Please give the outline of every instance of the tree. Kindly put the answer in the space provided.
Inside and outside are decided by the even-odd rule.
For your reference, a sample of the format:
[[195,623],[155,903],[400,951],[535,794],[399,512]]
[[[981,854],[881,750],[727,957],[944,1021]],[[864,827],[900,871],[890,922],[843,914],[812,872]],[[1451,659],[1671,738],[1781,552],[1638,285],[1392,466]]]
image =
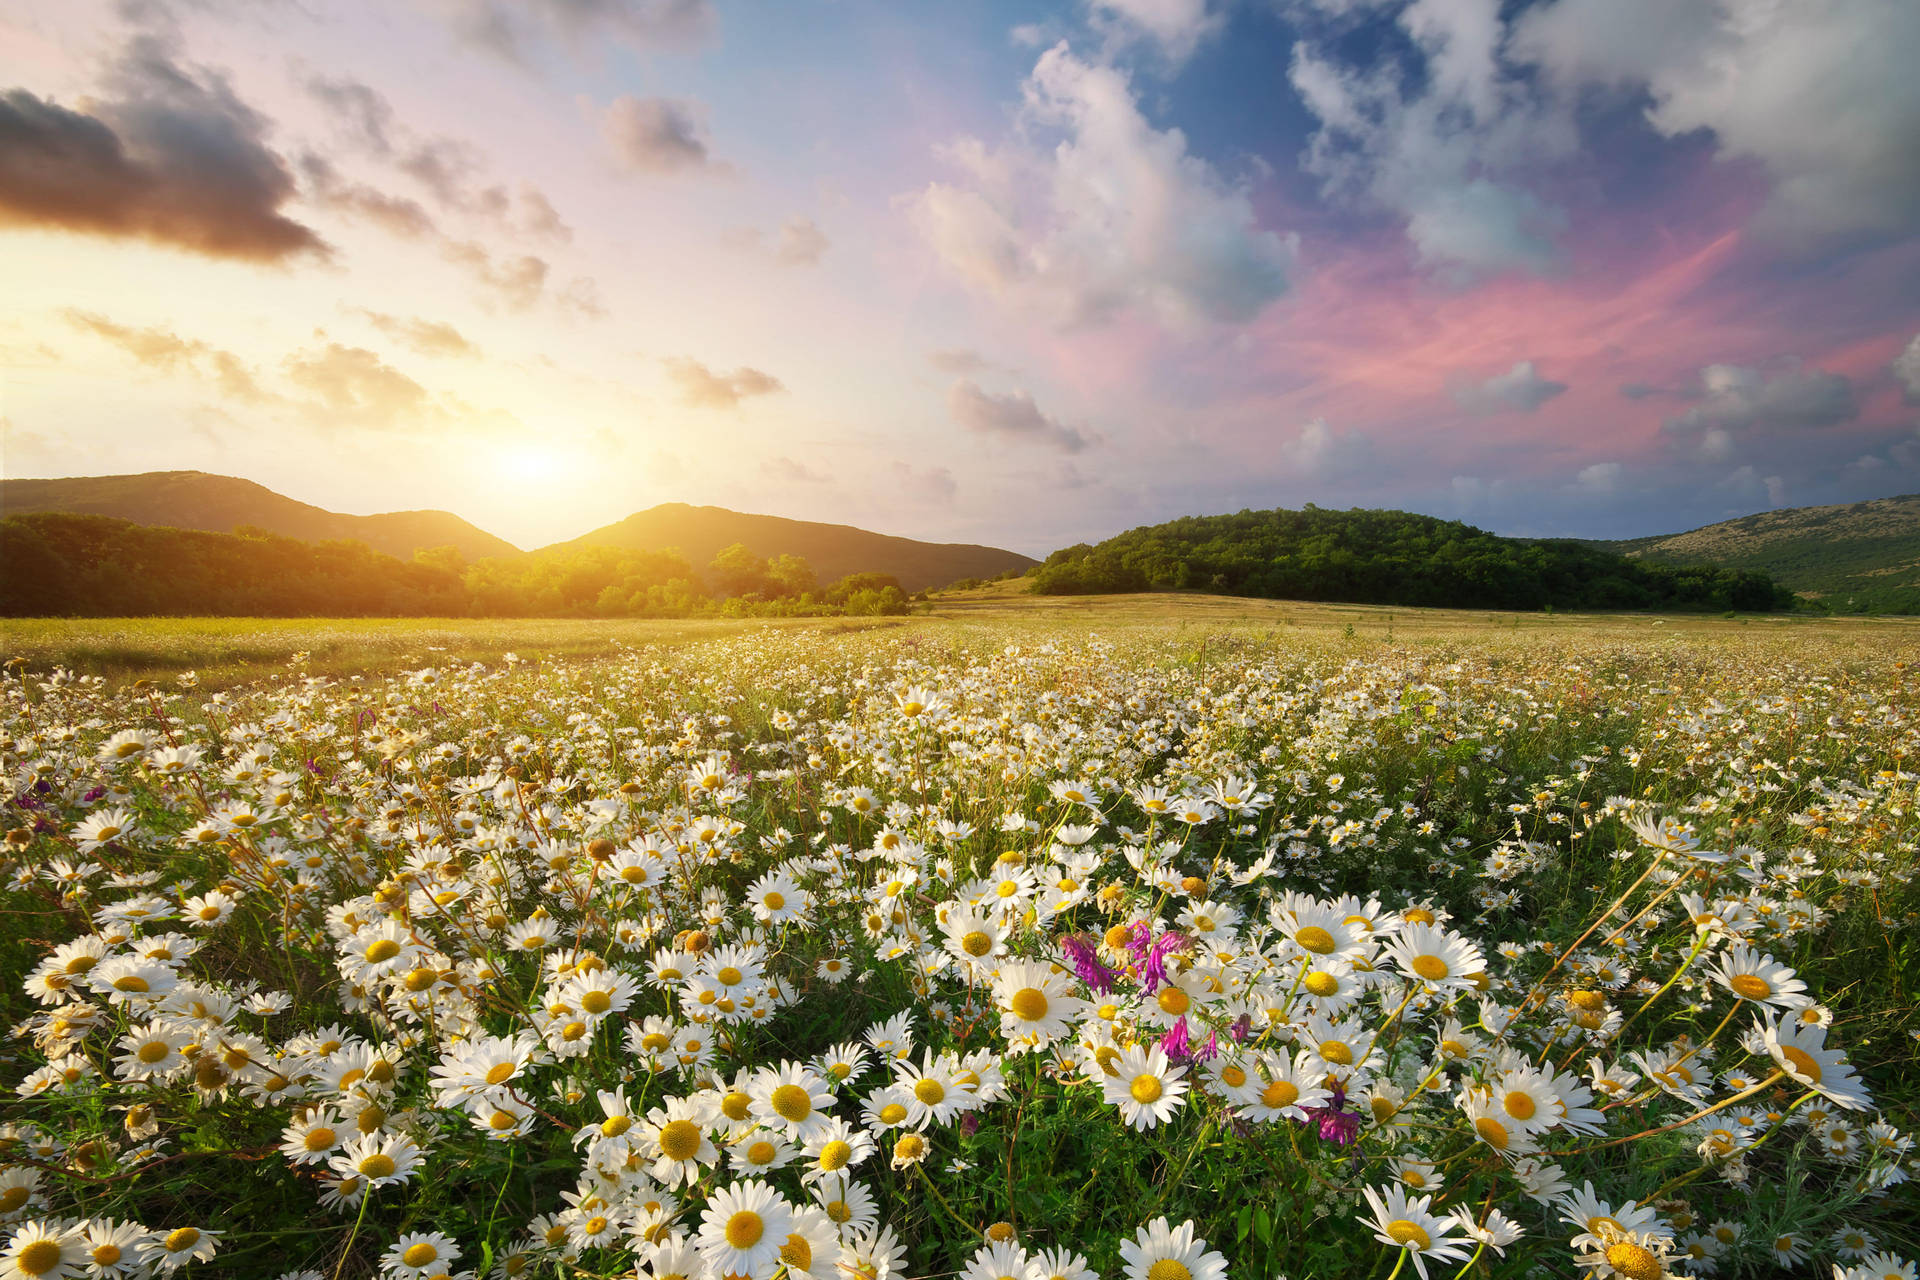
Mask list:
[[744,544],[736,543],[718,553],[708,567],[708,574],[718,595],[729,597],[767,594],[770,585],[767,562],[749,550]]
[[798,597],[814,591],[817,585],[816,576],[811,566],[803,557],[784,553],[774,557],[766,563],[765,573],[776,595]]

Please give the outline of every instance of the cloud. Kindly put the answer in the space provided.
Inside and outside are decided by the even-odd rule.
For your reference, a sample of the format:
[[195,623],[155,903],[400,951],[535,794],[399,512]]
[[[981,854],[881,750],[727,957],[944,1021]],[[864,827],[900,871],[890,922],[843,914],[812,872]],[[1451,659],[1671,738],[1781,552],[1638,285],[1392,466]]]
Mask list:
[[1374,452],[1370,438],[1362,433],[1348,429],[1335,431],[1324,418],[1315,418],[1303,424],[1293,438],[1279,444],[1278,457],[1289,470],[1313,478],[1326,480],[1351,476],[1366,470],[1372,461]]
[[783,391],[783,384],[771,375],[750,367],[741,367],[729,373],[717,373],[695,359],[669,358],[664,362],[670,377],[678,385],[683,403],[704,407],[733,408],[743,399]]
[[896,460],[891,465],[894,490],[915,503],[930,505],[950,506],[957,496],[958,485],[950,469],[944,466],[917,468],[906,462]]
[[713,168],[701,120],[705,110],[696,102],[624,95],[613,100],[601,117],[601,131],[621,166],[631,172],[664,174],[696,172]]
[[769,478],[784,484],[805,484],[814,485],[830,483],[831,477],[789,457],[784,455],[761,462],[760,472]]
[[1916,334],[1892,363],[1891,370],[1903,386],[1907,403],[1920,403],[1920,334]]
[[536,304],[543,295],[550,269],[550,263],[535,255],[495,255],[479,242],[449,242],[442,250],[447,260],[465,268],[481,283],[494,292],[513,310],[526,310]]
[[328,247],[313,230],[280,212],[296,193],[295,179],[282,157],[266,145],[270,122],[238,98],[222,76],[177,65],[162,41],[142,35],[133,41],[109,78],[109,96],[79,112],[16,88],[0,95],[0,225],[38,226],[109,237],[135,238],[212,257],[281,263],[302,254],[326,256]]
[[1616,493],[1624,474],[1624,466],[1615,460],[1591,464],[1579,470],[1574,478],[1574,489],[1597,496],[1610,496]]
[[1772,181],[1771,193],[1755,224],[1761,232],[1812,245],[1909,235],[1920,217],[1920,77],[1914,74],[1913,51],[1920,46],[1920,7],[1909,0],[1825,0],[1817,4],[1779,3],[1775,0],[1720,0],[1716,3],[1674,4],[1667,0],[1561,0],[1529,9],[1515,22],[1511,48],[1567,88],[1643,87],[1652,100],[1645,116],[1654,129],[1670,138],[1705,129],[1713,134],[1721,156],[1757,161]]
[[308,197],[319,207],[370,222],[395,235],[411,240],[438,236],[438,229],[432,217],[421,203],[409,198],[390,195],[371,186],[345,178],[331,161],[317,153],[309,151],[301,155],[300,168],[308,183]]
[[928,360],[937,369],[943,372],[960,375],[985,371],[993,366],[977,352],[970,349],[941,349],[929,353]]
[[271,403],[279,398],[262,388],[251,369],[235,354],[197,339],[184,338],[161,327],[137,328],[120,324],[97,313],[72,308],[62,313],[69,324],[113,344],[142,365],[167,372],[188,373],[212,384],[227,398],[254,404]]
[[573,47],[584,47],[607,35],[640,49],[678,51],[696,49],[710,40],[718,28],[717,13],[711,0],[444,0],[456,31],[468,40],[515,62],[527,63],[543,37],[557,37]]
[[810,217],[795,215],[783,224],[770,245],[759,228],[747,227],[729,230],[723,238],[729,246],[751,253],[768,252],[776,263],[787,266],[811,266],[819,263],[830,246],[830,241]]
[[1345,66],[1332,52],[1303,41],[1294,45],[1289,80],[1319,124],[1303,160],[1329,198],[1392,212],[1402,218],[1420,263],[1459,283],[1514,270],[1542,274],[1556,269],[1561,256],[1556,239],[1567,223],[1563,212],[1536,197],[1515,181],[1541,162],[1567,154],[1576,142],[1570,114],[1547,103],[1503,67],[1498,55],[1504,35],[1496,0],[1417,0],[1399,13],[1397,23],[1416,50],[1419,76],[1406,75],[1397,60],[1384,59],[1364,70]]
[[1245,323],[1286,292],[1296,249],[1295,239],[1260,228],[1246,189],[1221,177],[1206,161],[1190,153],[1180,129],[1155,129],[1142,114],[1124,72],[1079,60],[1060,42],[1042,54],[1024,86],[1023,125],[1060,136],[1052,148],[1021,141],[993,151],[975,138],[961,138],[938,153],[967,174],[960,184],[933,183],[905,200],[913,221],[939,258],[958,279],[976,290],[1031,305],[1063,326],[1100,323],[1137,308],[1176,328],[1202,322]]
[[1093,23],[1117,45],[1143,41],[1152,45],[1170,66],[1177,69],[1190,58],[1200,44],[1224,27],[1224,14],[1210,8],[1208,0],[1087,0]]
[[986,391],[968,378],[952,384],[948,395],[949,410],[955,421],[965,429],[979,434],[1038,443],[1069,453],[1081,453],[1090,443],[1084,434],[1042,413],[1028,392],[1020,389],[1001,395]]
[[1568,390],[1567,384],[1539,377],[1533,361],[1519,361],[1509,372],[1491,377],[1483,381],[1458,383],[1452,389],[1453,399],[1463,408],[1475,413],[1486,415],[1508,412],[1533,412],[1549,400]]
[[362,314],[381,332],[407,346],[418,354],[437,357],[473,357],[479,354],[478,348],[450,324],[416,317],[404,317],[363,309]]
[[[355,79],[314,76],[303,82],[308,94],[327,109],[355,149],[390,165],[425,188],[440,209],[486,220],[505,233],[538,237],[563,243],[571,241],[572,231],[545,194],[524,179],[511,192],[503,183],[484,183],[479,176],[484,161],[471,145],[446,137],[417,137],[399,123],[388,99],[376,89]],[[302,165],[320,167],[322,177],[338,175],[333,163],[309,153]],[[393,203],[402,198],[380,197]]]
[[284,363],[289,380],[315,397],[308,407],[309,415],[328,427],[353,426],[391,428],[416,419],[432,408],[426,389],[367,349],[332,343],[290,356]]
[[1662,429],[1675,436],[1692,442],[1704,459],[1721,460],[1730,457],[1740,434],[1787,432],[1826,427],[1858,417],[1859,408],[1854,389],[1847,377],[1815,369],[1790,368],[1772,377],[1757,368],[1717,363],[1701,369],[1701,402],[1681,415],[1666,420]]

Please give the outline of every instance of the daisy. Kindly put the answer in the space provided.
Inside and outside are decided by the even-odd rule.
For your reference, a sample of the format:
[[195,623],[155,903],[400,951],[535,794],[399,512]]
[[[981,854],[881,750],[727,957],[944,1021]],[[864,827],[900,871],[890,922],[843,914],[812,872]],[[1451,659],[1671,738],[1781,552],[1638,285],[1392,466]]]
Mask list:
[[57,1280],[74,1274],[86,1265],[87,1259],[83,1238],[77,1231],[56,1230],[41,1221],[22,1226],[11,1235],[4,1253],[0,1253],[0,1276],[8,1280]]
[[329,1167],[344,1177],[358,1177],[374,1188],[405,1182],[411,1178],[421,1161],[422,1150],[404,1135],[373,1132],[351,1140],[328,1161]]
[[753,1130],[728,1147],[731,1168],[752,1173],[769,1172],[786,1166],[799,1157],[800,1149],[776,1132],[764,1130]]
[[1029,1256],[1025,1280],[1098,1280],[1096,1273],[1089,1266],[1085,1257],[1065,1247],[1035,1252]]
[[343,1130],[344,1123],[338,1113],[327,1107],[312,1111],[284,1129],[279,1150],[294,1164],[322,1164],[341,1146],[348,1136]]
[[840,1280],[837,1266],[840,1254],[839,1230],[823,1211],[810,1208],[795,1209],[789,1233],[778,1251],[786,1278],[810,1277],[814,1280]]
[[1810,1003],[1804,982],[1797,978],[1793,969],[1777,963],[1772,956],[1759,953],[1736,941],[1709,973],[1712,977],[1742,1000],[1783,1009],[1796,1009]]
[[780,1250],[793,1230],[794,1216],[791,1208],[765,1181],[751,1179],[716,1190],[705,1206],[695,1244],[717,1272],[765,1280],[781,1265]]
[[1778,1066],[1796,1080],[1808,1086],[1842,1107],[1859,1110],[1869,1107],[1870,1100],[1865,1088],[1839,1051],[1825,1047],[1826,1027],[1783,1022],[1767,1024],[1764,1030],[1764,1046]]
[[877,1228],[869,1227],[850,1231],[842,1240],[839,1261],[840,1270],[853,1280],[890,1280],[895,1276],[905,1276],[907,1272],[907,1257],[905,1247],[898,1240],[891,1227],[883,1225]]
[[959,1280],[1025,1280],[1029,1260],[1026,1252],[1016,1241],[1009,1239],[1001,1241],[988,1240],[982,1243],[959,1274]]
[[89,1276],[105,1279],[135,1275],[139,1267],[138,1255],[140,1246],[150,1233],[138,1222],[97,1219],[82,1224],[80,1231],[87,1258]]
[[1372,1225],[1377,1239],[1385,1244],[1406,1250],[1423,1280],[1427,1277],[1425,1260],[1430,1257],[1443,1262],[1459,1261],[1468,1257],[1468,1250],[1453,1234],[1461,1225],[1456,1219],[1432,1215],[1429,1211],[1432,1195],[1409,1198],[1404,1187],[1396,1184],[1388,1187],[1383,1194],[1368,1186],[1362,1191],[1373,1212]]
[[1484,954],[1475,946],[1457,935],[1433,926],[1421,924],[1406,926],[1384,945],[1385,954],[1404,975],[1429,987],[1445,990],[1468,987],[1487,968]]
[[186,1226],[163,1232],[155,1229],[141,1243],[141,1262],[163,1273],[175,1271],[194,1261],[207,1261],[212,1259],[217,1249],[219,1236],[217,1232]]
[[1270,1123],[1282,1119],[1307,1120],[1307,1108],[1324,1105],[1332,1095],[1318,1083],[1320,1077],[1309,1069],[1310,1056],[1303,1050],[1290,1058],[1283,1054],[1263,1055],[1247,1093],[1242,1096],[1239,1109],[1248,1119]]
[[1179,1107],[1188,1087],[1184,1080],[1185,1068],[1172,1066],[1161,1049],[1156,1045],[1147,1050],[1137,1046],[1124,1049],[1114,1064],[1114,1072],[1102,1078],[1105,1102],[1118,1106],[1123,1120],[1136,1129],[1145,1130],[1168,1120]]
[[1122,1240],[1120,1247],[1126,1280],[1225,1280],[1227,1264],[1223,1254],[1207,1249],[1207,1241],[1195,1238],[1195,1225],[1189,1220],[1175,1229],[1165,1217],[1159,1217],[1139,1229],[1132,1240]]
[[461,1250],[452,1238],[437,1232],[414,1232],[401,1235],[381,1259],[389,1274],[405,1277],[425,1277],[448,1273],[461,1256]]
[[803,1183],[824,1178],[844,1176],[847,1170],[865,1161],[877,1147],[873,1138],[866,1130],[853,1127],[836,1116],[805,1143],[804,1152],[810,1166],[802,1178]]
[[1085,1007],[1084,1001],[1072,994],[1074,988],[1072,976],[1054,970],[1051,965],[1022,962],[1002,966],[993,981],[993,995],[1000,1012],[1000,1028],[1012,1051],[1022,1051],[1043,1046],[1066,1036]]
[[703,1124],[704,1106],[693,1097],[669,1098],[665,1106],[649,1112],[639,1133],[643,1158],[651,1158],[650,1176],[667,1187],[695,1182],[707,1168],[718,1163],[719,1154]]
[[1671,1241],[1663,1237],[1642,1233],[1629,1232],[1616,1235],[1606,1242],[1593,1242],[1576,1258],[1580,1265],[1590,1268],[1599,1280],[1659,1280],[1672,1274],[1668,1265],[1673,1261]]
[[826,1081],[804,1064],[783,1061],[777,1068],[764,1070],[755,1078],[751,1091],[754,1113],[764,1124],[783,1130],[793,1140],[804,1141],[827,1122],[827,1111],[833,1104],[832,1092]]
[[878,1222],[877,1204],[872,1194],[862,1183],[843,1176],[822,1179],[812,1185],[811,1192],[817,1205],[840,1230],[844,1236],[869,1230]]

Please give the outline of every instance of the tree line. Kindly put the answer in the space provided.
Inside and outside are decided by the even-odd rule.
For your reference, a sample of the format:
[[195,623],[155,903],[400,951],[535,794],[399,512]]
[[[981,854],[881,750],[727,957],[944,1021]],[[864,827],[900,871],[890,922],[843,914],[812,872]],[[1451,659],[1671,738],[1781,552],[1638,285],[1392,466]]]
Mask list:
[[679,552],[596,547],[469,562],[453,547],[426,549],[403,561],[351,540],[308,542],[251,528],[219,533],[146,525],[104,516],[43,512],[0,519],[0,616],[546,616],[679,617],[702,615],[903,614],[910,599],[892,575],[860,572],[822,586],[805,560],[790,554],[764,559],[736,543],[699,571]]
[[1760,572],[1716,567],[1669,565],[1633,560],[1572,539],[1507,539],[1458,522],[1393,510],[1325,510],[1309,505],[1303,510],[1242,511],[1238,514],[1184,518],[1128,531],[1095,545],[1081,544],[1055,552],[1031,573],[1035,593],[1084,594],[1175,589],[1283,599],[1485,609],[1694,610],[1762,612],[1793,608],[1794,594]]

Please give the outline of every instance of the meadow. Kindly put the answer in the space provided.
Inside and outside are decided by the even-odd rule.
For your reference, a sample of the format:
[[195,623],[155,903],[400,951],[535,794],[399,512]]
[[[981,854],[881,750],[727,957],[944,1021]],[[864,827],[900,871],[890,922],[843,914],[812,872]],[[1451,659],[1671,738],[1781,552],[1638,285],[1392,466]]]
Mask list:
[[1004,587],[936,596],[909,618],[690,621],[89,620],[7,622],[0,962],[11,1039],[0,1062],[0,1276],[216,1274],[273,1277],[893,1277],[959,1274],[973,1280],[1772,1275],[1914,1278],[1920,1244],[1911,1137],[1919,1095],[1914,629],[1898,621],[1467,613],[1165,595],[1036,601]]

